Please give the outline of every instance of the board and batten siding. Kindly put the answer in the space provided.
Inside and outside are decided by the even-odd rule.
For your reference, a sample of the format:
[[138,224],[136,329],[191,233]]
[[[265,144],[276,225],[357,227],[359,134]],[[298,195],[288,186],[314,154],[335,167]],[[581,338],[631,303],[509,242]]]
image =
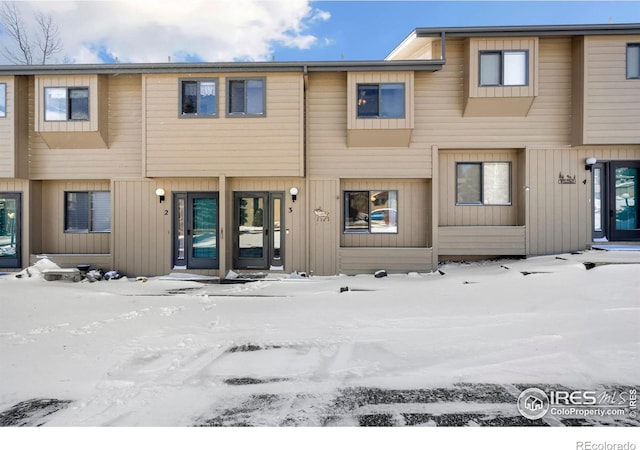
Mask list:
[[307,150],[308,154],[307,167],[309,176],[318,179],[337,177],[342,178],[430,178],[432,173],[430,147],[411,142],[409,147],[348,147],[347,142],[348,123],[347,78],[346,73],[334,73],[314,72],[309,74],[309,81],[307,89]]
[[[219,188],[218,179],[122,179],[113,181],[112,206],[112,218],[114,266],[121,273],[131,276],[143,276],[168,274],[172,269],[172,225],[173,215],[172,192],[217,192]],[[165,201],[160,203],[155,193],[158,188],[165,189]],[[217,274],[219,270],[189,270],[193,272],[210,275]]]
[[634,79],[626,80],[626,47],[628,42],[640,42],[640,35],[634,36],[586,36],[584,43],[584,117],[583,144],[587,145],[600,144],[610,145],[619,144],[635,144],[640,143],[640,80]]
[[308,249],[309,255],[309,269],[311,274],[318,275],[337,275],[338,269],[339,237],[341,232],[340,181],[336,179],[310,179],[308,183],[309,187],[309,205],[308,209],[309,231]]
[[31,80],[29,106],[30,128],[29,132],[30,146],[30,178],[35,179],[109,179],[117,177],[138,177],[142,173],[141,162],[142,129],[141,110],[141,79],[139,75],[120,75],[108,78],[108,148],[61,148],[51,149],[33,127],[36,108],[34,100],[34,84]]
[[[512,150],[459,150],[455,151],[439,151],[439,223],[440,227],[453,226],[506,226],[523,225],[519,220],[519,209],[523,208],[519,194],[522,183],[520,179],[520,160],[519,155],[524,151]],[[511,205],[456,205],[456,166],[457,162],[511,162]]]
[[[281,227],[285,228],[284,239],[284,272],[306,271],[307,231],[305,213],[308,209],[306,204],[305,181],[301,178],[226,178],[226,210],[225,231],[224,235],[227,239],[226,251],[227,257],[227,266],[232,269],[233,241],[233,201],[234,192],[282,192],[284,196],[283,215],[281,219]],[[289,192],[292,187],[298,188],[297,201],[293,202]]]
[[42,221],[40,225],[41,246],[38,253],[69,254],[110,254],[111,233],[107,232],[93,233],[68,233],[64,232],[65,222],[65,192],[74,191],[110,191],[110,182],[103,180],[79,180],[75,181],[46,181],[41,183],[41,192],[40,196]]
[[[603,162],[610,161],[640,160],[640,146],[605,146],[565,148],[527,148],[527,164],[526,183],[530,188],[527,194],[527,247],[529,255],[540,255],[586,249],[592,242],[592,173],[584,169],[586,157],[594,157]],[[558,178],[561,171],[563,175],[576,176],[576,184],[558,184]]]
[[344,191],[381,191],[385,190],[398,191],[397,210],[398,233],[344,233],[344,209],[340,210],[341,238],[341,247],[429,247],[431,243],[431,205],[428,187],[430,181],[422,179],[403,180],[363,179],[343,179],[341,183],[341,198],[344,203]]
[[[412,135],[412,146],[425,149],[436,144],[440,149],[455,148],[524,148],[529,145],[569,145],[571,138],[571,79],[572,73],[571,38],[539,38],[538,71],[538,93],[526,117],[463,117],[465,98],[465,43],[463,39],[447,39],[447,62],[440,72],[415,72],[415,128]],[[477,70],[477,66],[468,70]]]
[[[181,118],[179,112],[180,79],[188,79],[188,75],[170,74],[144,75],[143,84],[145,103],[145,175],[150,177],[173,176],[304,176],[304,113],[304,82],[302,73],[222,73],[197,74],[193,79],[218,78],[217,117]],[[262,117],[226,117],[227,89],[226,80],[230,78],[247,78],[264,77],[266,85],[266,114]]]

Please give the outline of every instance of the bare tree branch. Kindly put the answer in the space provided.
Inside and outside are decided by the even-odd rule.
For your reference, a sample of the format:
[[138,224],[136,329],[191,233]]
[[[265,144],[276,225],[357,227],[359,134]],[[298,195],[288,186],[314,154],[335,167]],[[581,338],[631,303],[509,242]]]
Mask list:
[[29,44],[22,17],[16,6],[16,2],[3,2],[0,9],[0,18],[6,33],[10,37],[17,49],[13,50],[7,47],[3,47],[3,52],[14,64],[32,64],[32,56],[31,47]]
[[58,26],[54,23],[50,14],[45,16],[41,13],[37,13],[35,17],[39,27],[40,34],[37,39],[37,44],[42,54],[41,64],[46,64],[47,60],[54,54],[60,52],[62,49],[62,43],[59,37],[59,33]]
[[14,2],[0,2],[0,22],[12,45],[6,45],[1,49],[3,54],[14,64],[23,64],[28,65],[33,64],[35,59],[37,64],[46,64],[52,56],[62,50],[62,42],[59,36],[59,31],[50,14],[37,13],[34,17],[36,24],[35,38],[36,44],[32,44],[29,34],[22,17],[21,13]]

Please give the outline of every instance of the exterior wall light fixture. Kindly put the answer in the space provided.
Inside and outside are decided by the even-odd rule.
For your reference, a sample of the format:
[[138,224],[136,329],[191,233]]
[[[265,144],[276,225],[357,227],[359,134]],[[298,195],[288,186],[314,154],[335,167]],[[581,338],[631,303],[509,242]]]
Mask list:
[[163,203],[165,199],[165,192],[163,188],[158,188],[157,190],[156,188],[155,194],[158,196],[160,204],[161,203]]
[[592,171],[592,168],[595,163],[596,165],[597,159],[594,157],[587,157],[585,161],[585,170]]
[[294,187],[292,187],[289,192],[290,192],[291,197],[293,202],[295,202],[297,199],[297,195],[299,191],[298,188]]

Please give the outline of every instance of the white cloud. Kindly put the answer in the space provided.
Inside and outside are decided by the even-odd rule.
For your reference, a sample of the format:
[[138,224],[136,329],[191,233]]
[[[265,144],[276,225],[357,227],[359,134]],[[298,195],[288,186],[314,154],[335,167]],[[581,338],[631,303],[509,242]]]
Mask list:
[[66,56],[72,61],[78,63],[92,63],[101,62],[101,53],[107,53],[123,62],[165,62],[170,55],[174,62],[189,58],[207,61],[270,60],[274,46],[280,45],[293,48],[307,49],[318,43],[318,38],[308,30],[312,23],[329,20],[331,14],[311,6],[309,0],[147,0],[106,1],[43,2],[19,2],[24,18],[30,17],[33,11],[50,12],[59,26]]

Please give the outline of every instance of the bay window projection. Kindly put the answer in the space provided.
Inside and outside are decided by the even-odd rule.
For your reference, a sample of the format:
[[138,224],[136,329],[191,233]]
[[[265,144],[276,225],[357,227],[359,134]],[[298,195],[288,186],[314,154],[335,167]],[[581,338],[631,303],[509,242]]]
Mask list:
[[380,84],[358,84],[357,89],[357,110],[358,118],[401,118],[405,117],[405,85],[402,83],[382,83]]
[[527,75],[528,63],[527,65],[528,52],[524,50],[519,50],[515,51],[480,51],[480,86],[525,86],[528,84]]
[[71,88],[63,87],[46,87],[44,90],[44,115],[45,121],[52,121],[89,120],[89,89],[86,87],[75,87]]

